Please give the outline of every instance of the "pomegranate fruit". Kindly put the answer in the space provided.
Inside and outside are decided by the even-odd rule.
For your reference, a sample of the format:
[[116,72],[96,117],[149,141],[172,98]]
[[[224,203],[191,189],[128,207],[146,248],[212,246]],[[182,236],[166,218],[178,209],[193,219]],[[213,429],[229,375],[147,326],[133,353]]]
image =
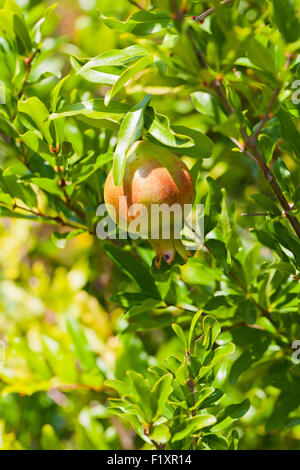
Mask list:
[[[162,205],[172,206],[176,204],[180,209],[181,218],[180,223],[182,227],[184,205],[192,205],[194,200],[194,185],[188,169],[184,163],[172,153],[147,141],[138,141],[132,145],[127,154],[125,171],[123,180],[120,186],[115,186],[113,178],[113,170],[108,173],[104,188],[104,198],[108,211],[114,222],[122,228],[131,232],[128,228],[128,222],[145,220],[147,217],[146,233],[139,232],[140,235],[146,236],[156,252],[156,268],[160,268],[162,256],[169,265],[173,262],[176,250],[184,260],[188,255],[180,239],[174,236],[174,225],[178,220],[174,222],[174,217],[165,217],[160,213],[159,217],[152,218],[151,209],[155,204],[157,208]],[[169,235],[167,239],[163,236],[165,224],[169,224]],[[147,209],[145,214],[138,208]],[[158,235],[153,238],[154,230]],[[132,207],[139,209],[132,212]]]

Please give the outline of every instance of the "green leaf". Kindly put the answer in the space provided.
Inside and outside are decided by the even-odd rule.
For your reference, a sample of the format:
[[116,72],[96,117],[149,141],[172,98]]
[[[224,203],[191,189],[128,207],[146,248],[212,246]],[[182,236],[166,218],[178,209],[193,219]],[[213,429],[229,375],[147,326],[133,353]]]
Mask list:
[[214,96],[208,93],[204,92],[195,92],[191,94],[192,102],[195,107],[197,111],[204,115],[211,117],[215,119],[216,123],[219,123],[227,117],[222,110],[218,101]]
[[231,439],[230,450],[238,450],[239,439],[239,435],[237,430],[234,429],[231,433],[230,438]]
[[129,253],[118,247],[108,243],[104,243],[104,248],[106,252],[111,258],[121,269],[126,275],[130,277],[135,284],[147,295],[154,298],[160,298],[158,291],[154,282],[154,279],[147,268],[139,261]]
[[127,374],[131,382],[133,390],[133,396],[135,400],[140,406],[143,414],[145,418],[147,423],[151,422],[153,417],[151,403],[151,393],[150,388],[148,384],[142,375],[130,369]]
[[126,104],[113,101],[107,106],[104,105],[104,99],[98,98],[77,103],[70,105],[64,107],[58,111],[50,115],[50,120],[80,115],[83,116],[87,116],[93,119],[107,119],[110,115],[113,117],[121,117],[130,110],[130,107]]
[[187,156],[194,158],[200,158],[198,159],[208,158],[211,156],[213,149],[213,143],[211,139],[206,135],[199,131],[184,126],[180,126],[172,126],[173,131],[178,135],[184,135],[191,138],[194,144],[191,148],[186,148],[183,153]]
[[103,118],[93,119],[83,115],[77,115],[77,119],[81,121],[87,125],[91,128],[104,129],[110,129],[115,132],[118,132],[120,128],[120,123],[110,118]]
[[251,195],[251,197],[258,205],[258,206],[267,211],[271,214],[269,215],[280,216],[281,212],[272,198],[266,195],[262,194],[255,194]]
[[253,37],[246,42],[246,48],[248,56],[252,63],[261,69],[268,72],[272,74],[277,72],[276,70],[273,58],[269,50]]
[[[278,140],[273,140],[271,136],[267,135],[268,134],[261,133],[258,138],[258,146],[260,151],[264,157],[265,161],[269,164],[273,156],[275,150],[278,144]],[[261,131],[264,132],[264,130]]]
[[103,383],[108,387],[110,387],[116,390],[122,398],[126,396],[131,394],[131,390],[129,385],[126,383],[119,380],[113,379],[109,379],[111,380],[107,380]]
[[222,241],[214,239],[209,239],[205,241],[205,245],[211,250],[214,257],[222,268],[224,269],[227,274],[230,270],[230,260],[231,262],[230,254],[226,247],[226,245]]
[[76,70],[77,74],[81,76],[88,81],[92,83],[105,84],[109,85],[113,85],[119,77],[120,73],[113,73],[112,74],[113,70],[109,71],[108,70],[104,71],[99,71],[87,68],[86,70],[82,63],[82,59],[72,56],[70,60],[71,66]]
[[274,221],[273,224],[273,229],[279,242],[279,243],[292,252],[299,265],[300,259],[300,242],[298,238],[286,227],[280,222],[278,221]]
[[187,340],[184,332],[181,327],[177,324],[172,324],[172,327],[175,333],[180,340],[183,344],[185,348],[186,350],[187,348]]
[[23,134],[19,135],[20,139],[24,142],[27,147],[32,150],[47,162],[53,167],[54,167],[56,163],[55,159],[51,153],[48,145],[43,139],[42,135],[39,130],[34,131],[30,130]]
[[165,327],[171,325],[174,320],[174,316],[172,313],[172,308],[170,308],[171,314],[167,308],[159,310],[158,315],[149,316],[149,312],[145,312],[141,314],[134,317],[130,321],[129,325],[126,329],[122,331],[122,334],[126,334],[132,332],[151,330]]
[[165,411],[165,407],[168,401],[169,396],[173,390],[172,385],[173,380],[172,375],[168,373],[159,378],[154,385],[151,391],[152,414],[153,414],[155,420],[159,418],[163,415]]
[[92,350],[87,340],[83,330],[81,326],[75,318],[68,314],[66,321],[67,329],[72,341],[71,347],[76,357],[79,361],[82,368],[85,372],[90,372],[94,373],[98,384],[103,383],[103,375],[99,368],[97,364],[95,355]]
[[107,107],[112,99],[123,87],[127,85],[127,83],[135,77],[137,73],[143,70],[153,63],[153,56],[149,55],[144,57],[143,57],[136,62],[132,65],[128,66],[124,72],[120,76],[114,84],[111,90],[107,92],[104,102]]
[[12,198],[16,198],[21,200],[29,207],[37,207],[37,199],[36,194],[30,185],[26,181],[22,180],[17,176],[13,174],[13,167],[9,167],[2,173],[2,181],[6,190],[5,192],[9,193]]
[[0,203],[3,203],[7,205],[12,206],[13,204],[13,200],[10,195],[1,191],[0,194]]
[[21,42],[23,47],[24,53],[27,54],[31,51],[31,42],[29,34],[26,26],[24,22],[18,15],[13,15],[14,30],[17,36]]
[[213,394],[215,390],[213,387],[205,387],[201,389],[199,393],[197,393],[197,400],[195,404],[189,408],[190,410],[191,411],[192,411],[204,408],[205,407],[201,406],[203,402],[205,403],[207,398]]
[[175,429],[174,434],[172,438],[172,442],[176,442],[185,438],[186,437],[196,433],[202,429],[208,427],[212,426],[216,421],[215,416],[207,414],[208,415],[202,415],[193,417],[185,420],[186,421]]
[[279,158],[275,161],[274,168],[274,173],[277,180],[283,191],[289,192],[289,186],[291,182],[291,174],[290,172],[281,158]]
[[[24,20],[24,16],[21,8],[15,0],[6,0],[3,2],[2,0],[2,3],[1,8],[3,8],[16,14],[16,15],[20,17],[20,19]],[[4,6],[3,4],[4,3]]]
[[224,436],[215,434],[208,434],[204,436],[203,436],[201,440],[201,444],[205,444],[209,449],[214,450],[227,450],[228,448],[228,442],[226,438]]
[[220,346],[214,350],[214,355],[212,360],[210,364],[210,367],[213,367],[219,363],[223,358],[232,354],[235,352],[235,345],[232,343],[229,342],[224,345]]
[[298,159],[300,156],[300,135],[297,129],[294,121],[292,118],[291,114],[282,107],[281,107],[277,114],[280,124],[281,132],[281,136],[283,137],[285,145],[287,145],[293,151]]
[[31,50],[31,42],[28,30],[25,21],[23,13],[21,9],[17,3],[13,0],[6,0],[4,4],[3,9],[9,11],[7,12],[12,13],[12,17],[13,27],[14,31],[22,46],[22,52],[28,55]]
[[290,0],[285,1],[277,0],[273,0],[272,4],[274,9],[274,18],[277,25],[286,42],[288,43],[297,41],[299,38],[300,24],[297,16],[297,12],[292,1]]
[[279,262],[281,263],[274,263],[269,266],[269,269],[273,269],[289,273],[289,274],[294,275],[296,272],[295,268],[292,264],[283,262]]
[[259,242],[273,250],[277,251],[279,247],[278,243],[276,239],[271,233],[261,230],[254,229],[250,231],[253,233],[255,237]]
[[59,438],[50,424],[45,424],[42,429],[41,432],[41,445],[43,450],[62,450],[63,448]]
[[141,137],[143,129],[144,119],[144,111],[151,97],[147,95],[142,102],[134,106],[125,116],[119,131],[117,144],[114,155],[113,168],[114,183],[118,186],[120,185],[123,179],[126,161],[126,153],[130,146]]
[[52,137],[50,133],[49,112],[43,103],[36,97],[31,97],[24,101],[18,101],[18,108],[19,112],[27,114],[33,120],[37,127],[41,132],[48,143],[50,147],[53,141]]
[[171,130],[169,119],[165,116],[158,114],[150,106],[145,112],[144,118],[145,120],[145,127],[147,131],[147,138],[151,141],[177,153],[193,157],[194,158],[209,158],[213,149],[212,141],[207,136],[200,132],[183,126],[175,126]]
[[90,159],[88,158],[82,160],[79,164],[72,168],[71,173],[71,177],[73,186],[79,185],[85,181],[99,169],[105,165],[113,159],[113,153],[109,151],[109,153],[98,155],[93,163],[89,163]]
[[256,323],[257,314],[257,310],[255,305],[252,300],[245,299],[247,300],[242,301],[238,306],[235,314],[239,316],[248,324],[252,325]]
[[153,427],[148,437],[151,441],[162,444],[166,444],[170,439],[171,436],[169,428],[164,424],[160,424]]
[[85,232],[83,229],[80,229],[65,233],[53,232],[51,236],[52,240],[56,247],[61,249],[65,248],[66,244],[67,241]]
[[115,50],[115,49],[104,52],[87,62],[79,71],[80,74],[87,70],[99,67],[103,67],[112,66],[116,67],[117,66],[127,65],[130,61],[135,61],[149,54],[146,49],[139,45],[134,45],[127,48],[119,50]]
[[63,86],[70,77],[70,75],[67,75],[57,83],[55,87],[52,89],[51,94],[51,100],[52,112],[54,112],[56,111],[60,93]]
[[250,347],[250,343],[247,350],[241,354],[237,360],[236,360],[231,368],[229,377],[230,383],[235,384],[238,379],[242,373],[249,370],[251,366],[261,359],[268,347],[270,343],[270,338],[266,337],[259,340],[255,345]]
[[206,348],[207,350],[211,349],[213,345],[221,330],[219,322],[211,315],[206,315],[203,319],[203,327],[204,335],[202,343]]
[[191,323],[189,331],[188,340],[188,349],[190,350],[191,354],[193,354],[194,342],[193,340],[196,333],[195,332],[196,327],[198,322],[201,317],[202,314],[202,310],[199,310],[194,316]]
[[32,183],[38,186],[38,187],[51,194],[59,196],[62,196],[62,192],[58,185],[57,180],[48,178],[37,178],[35,177],[31,179]]
[[131,318],[144,312],[148,312],[157,307],[160,307],[166,305],[161,300],[157,299],[146,298],[142,303],[138,305],[134,305],[125,315],[124,318]]
[[227,407],[217,415],[217,424],[211,428],[211,432],[215,433],[221,432],[229,426],[236,420],[240,418],[246,414],[249,409],[250,405],[250,400],[246,399],[238,404],[230,405]]
[[210,177],[207,177],[207,181],[209,186],[209,190],[205,201],[204,216],[204,224],[205,236],[216,226],[218,218],[221,212],[223,195],[220,187],[218,183]]
[[101,19],[104,23],[107,26],[115,31],[123,32],[129,32],[137,36],[141,35],[142,36],[159,32],[160,31],[169,28],[173,25],[173,22],[169,16],[162,12],[153,12],[142,10],[131,15],[129,19],[125,22],[120,21],[120,20],[114,17],[107,17],[101,14],[100,15]]
[[[297,409],[300,404],[300,398],[299,394],[292,391],[292,389],[289,391],[282,391],[277,399],[275,404],[274,409],[271,415],[267,420],[266,425],[266,432],[271,432],[279,428],[282,429],[287,422],[289,418],[289,413],[293,410]],[[293,384],[290,385],[293,386]]]
[[203,309],[206,311],[215,311],[220,310],[223,306],[225,309],[229,309],[230,307],[227,296],[223,295],[217,295],[212,298],[204,305]]

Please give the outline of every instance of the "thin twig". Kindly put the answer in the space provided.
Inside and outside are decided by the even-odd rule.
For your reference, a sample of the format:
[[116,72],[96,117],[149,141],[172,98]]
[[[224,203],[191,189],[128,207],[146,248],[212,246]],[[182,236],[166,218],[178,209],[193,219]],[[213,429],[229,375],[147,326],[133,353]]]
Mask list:
[[[210,85],[210,86],[215,92],[219,98],[223,105],[228,115],[234,114],[234,110],[226,98],[226,96],[223,90],[222,84],[220,79],[216,78]],[[195,40],[193,36],[192,31],[188,28],[186,32],[186,33],[190,40],[193,46],[196,55],[198,60],[201,65],[202,68],[208,69],[208,65]]]
[[[59,177],[59,185],[61,188],[65,198],[64,204],[72,211],[84,222],[84,215],[81,211],[81,210],[76,207],[72,202],[66,191],[65,186],[66,188],[66,182],[64,178],[62,170],[60,165],[57,165],[57,169]],[[58,153],[56,149],[52,149],[52,152],[54,155],[56,159],[58,155]]]
[[77,229],[83,229],[89,231],[88,227],[87,227],[83,225],[74,223],[70,221],[66,221],[59,216],[52,216],[42,213],[38,210],[35,210],[24,207],[19,205],[15,203],[13,206],[13,210],[17,213],[21,215],[21,213],[15,210],[17,209],[22,211],[27,212],[33,215],[39,219],[39,218],[44,219],[45,223],[47,221],[52,224],[54,223],[66,227]]
[[176,21],[177,21],[180,26],[183,22],[185,17],[185,8],[181,9],[177,6],[177,4],[176,0],[169,0],[170,5],[173,12],[172,18]]
[[221,80],[217,79],[211,83],[211,88],[215,91],[223,105],[226,111],[229,116],[233,114],[234,112],[234,110],[231,105],[228,101],[224,92],[222,88],[222,85]]
[[270,214],[268,213],[241,213],[241,216],[252,216],[250,217],[255,216],[267,216]]
[[136,2],[134,1],[136,0],[129,0],[127,1],[136,7],[143,10],[146,9],[140,5]]
[[215,12],[218,7],[222,5],[223,6],[234,2],[236,0],[222,0],[218,6],[214,6],[210,8],[198,16],[193,18],[195,22],[202,23],[206,17]]
[[37,49],[29,58],[25,58],[24,60],[26,67],[26,73],[24,79],[23,78],[21,89],[19,93],[18,98],[21,99],[24,93],[24,88],[28,79],[29,75],[30,75],[32,63],[36,56],[40,51],[40,49]]
[[230,139],[240,151],[240,152],[246,154],[257,166],[258,164],[258,163],[254,156],[249,152],[246,149],[245,142],[241,143],[236,139],[234,137],[230,137]]
[[196,44],[191,31],[189,28],[187,28],[186,33],[189,38],[191,42],[198,60],[201,65],[202,68],[208,68],[207,64],[200,50],[197,46],[197,44]]

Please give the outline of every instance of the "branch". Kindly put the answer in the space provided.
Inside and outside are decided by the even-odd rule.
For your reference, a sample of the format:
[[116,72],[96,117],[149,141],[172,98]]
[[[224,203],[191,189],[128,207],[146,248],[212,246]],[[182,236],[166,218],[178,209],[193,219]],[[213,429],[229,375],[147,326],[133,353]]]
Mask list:
[[[217,95],[222,103],[228,115],[234,114],[234,110],[228,101],[224,92],[222,88],[222,84],[220,78],[216,78],[210,85]],[[205,59],[196,43],[192,33],[190,29],[187,29],[186,33],[190,40],[193,46],[195,53],[202,68],[208,69],[208,65]]]
[[258,163],[254,156],[249,152],[246,149],[245,142],[241,143],[236,139],[232,137],[230,137],[230,139],[240,151],[240,152],[246,154],[257,166],[258,164]]
[[214,13],[219,6],[224,6],[228,4],[232,3],[236,0],[222,0],[218,6],[214,6],[210,8],[197,17],[193,17],[194,22],[203,23],[204,19],[210,15],[210,14]]
[[228,101],[224,92],[222,88],[221,81],[220,79],[215,79],[211,84],[211,88],[215,90],[215,91],[222,103],[226,111],[229,116],[234,113],[234,110]]
[[[63,175],[63,171],[60,165],[57,165],[57,169],[59,177],[59,185],[61,188],[63,192],[65,199],[64,204],[72,211],[84,222],[85,222],[84,217],[84,215],[79,208],[78,208],[74,205],[69,197],[65,188],[66,186],[66,182]],[[58,155],[58,150],[56,149],[52,149],[52,152],[54,155],[56,159]]]
[[21,213],[17,211],[16,210],[16,209],[27,212],[33,215],[38,218],[45,219],[42,221],[47,222],[47,221],[51,224],[57,224],[62,226],[71,228],[76,229],[82,229],[86,230],[90,232],[89,228],[86,226],[79,224],[74,223],[68,220],[64,220],[61,216],[51,216],[43,213],[38,210],[35,210],[24,207],[17,204],[13,204],[13,210],[17,213],[21,215]]
[[26,66],[26,73],[24,79],[23,78],[21,89],[19,93],[18,98],[21,99],[24,93],[24,88],[28,78],[31,71],[31,69],[32,63],[36,56],[40,51],[38,48],[29,58],[27,57],[24,58],[24,62]]
[[275,194],[283,209],[283,215],[288,219],[299,239],[300,239],[300,224],[297,218],[290,213],[292,208],[286,199],[270,168],[269,168],[259,150],[256,143],[254,145],[249,138],[248,145],[252,146],[252,150],[258,163],[258,165],[269,183]]
[[[266,163],[264,159],[257,146],[257,142],[253,140],[253,135],[251,138],[245,135],[245,143],[242,144],[235,139],[231,137],[232,142],[238,147],[241,152],[248,156],[261,170],[265,177],[269,183],[277,199],[281,205],[283,209],[283,215],[288,219],[299,239],[300,239],[300,224],[297,218],[290,214],[292,208],[286,199],[271,170]],[[247,145],[252,151],[247,150]]]
[[[272,189],[283,210],[283,216],[287,218],[289,221],[299,239],[300,239],[300,224],[297,218],[290,213],[292,208],[286,199],[270,168],[269,168],[259,150],[257,144],[257,140],[259,133],[270,115],[271,110],[278,96],[280,89],[276,89],[270,102],[267,110],[258,126],[258,134],[256,130],[252,137],[248,136],[245,129],[242,124],[240,128],[244,141],[242,144],[237,139],[230,137],[231,141],[235,144],[237,148],[255,163],[261,170]],[[216,91],[226,111],[229,116],[234,113],[234,110],[228,101],[226,96],[221,86],[221,81],[217,79],[210,84],[210,87]],[[194,49],[198,51],[197,55],[200,65],[205,68],[208,68],[208,65],[197,45],[191,31],[188,30],[188,36],[192,42]]]

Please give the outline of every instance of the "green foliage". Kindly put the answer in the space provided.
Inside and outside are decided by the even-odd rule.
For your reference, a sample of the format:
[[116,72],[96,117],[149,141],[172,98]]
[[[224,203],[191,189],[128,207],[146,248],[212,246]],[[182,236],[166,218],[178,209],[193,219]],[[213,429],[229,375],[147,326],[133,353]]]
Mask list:
[[[194,0],[67,1],[48,7],[47,2],[0,0],[0,216],[0,353],[5,350],[5,360],[0,362],[0,447],[4,449],[221,449],[300,448],[299,366],[292,359],[292,343],[300,338],[299,303],[300,254],[299,191],[299,106],[292,98],[299,75],[299,0],[277,1],[235,1],[216,6],[201,23],[196,18],[212,5]],[[122,182],[129,145],[142,138],[177,154],[190,169],[196,188],[195,204],[204,203],[204,245],[185,263],[178,258],[170,268],[164,261],[159,271],[153,262],[154,252],[145,240],[99,240],[96,236],[99,204],[103,202],[103,185],[112,166],[116,185]]]
[[[185,348],[185,352],[180,359],[174,356],[167,357],[161,365],[150,367],[146,376],[129,370],[127,382],[116,380],[106,380],[106,385],[116,390],[120,394],[120,399],[111,399],[108,412],[127,419],[133,426],[137,434],[148,443],[161,450],[167,442],[170,449],[214,448],[213,440],[222,439],[223,448],[229,448],[231,444],[230,431],[232,423],[249,409],[249,400],[238,405],[234,405],[224,408],[220,403],[223,393],[219,388],[214,388],[214,383],[218,384],[217,378],[219,361],[235,351],[234,345],[229,342],[222,345],[213,350],[214,343],[220,331],[219,323],[211,316],[204,316],[201,326],[201,312],[197,312],[193,318],[189,332],[189,343],[192,347],[192,352],[188,348],[187,339],[181,327],[177,324],[173,324],[173,329]],[[195,339],[195,329],[199,337]],[[217,431],[222,431],[221,437]],[[209,437],[208,441],[204,438]]]

